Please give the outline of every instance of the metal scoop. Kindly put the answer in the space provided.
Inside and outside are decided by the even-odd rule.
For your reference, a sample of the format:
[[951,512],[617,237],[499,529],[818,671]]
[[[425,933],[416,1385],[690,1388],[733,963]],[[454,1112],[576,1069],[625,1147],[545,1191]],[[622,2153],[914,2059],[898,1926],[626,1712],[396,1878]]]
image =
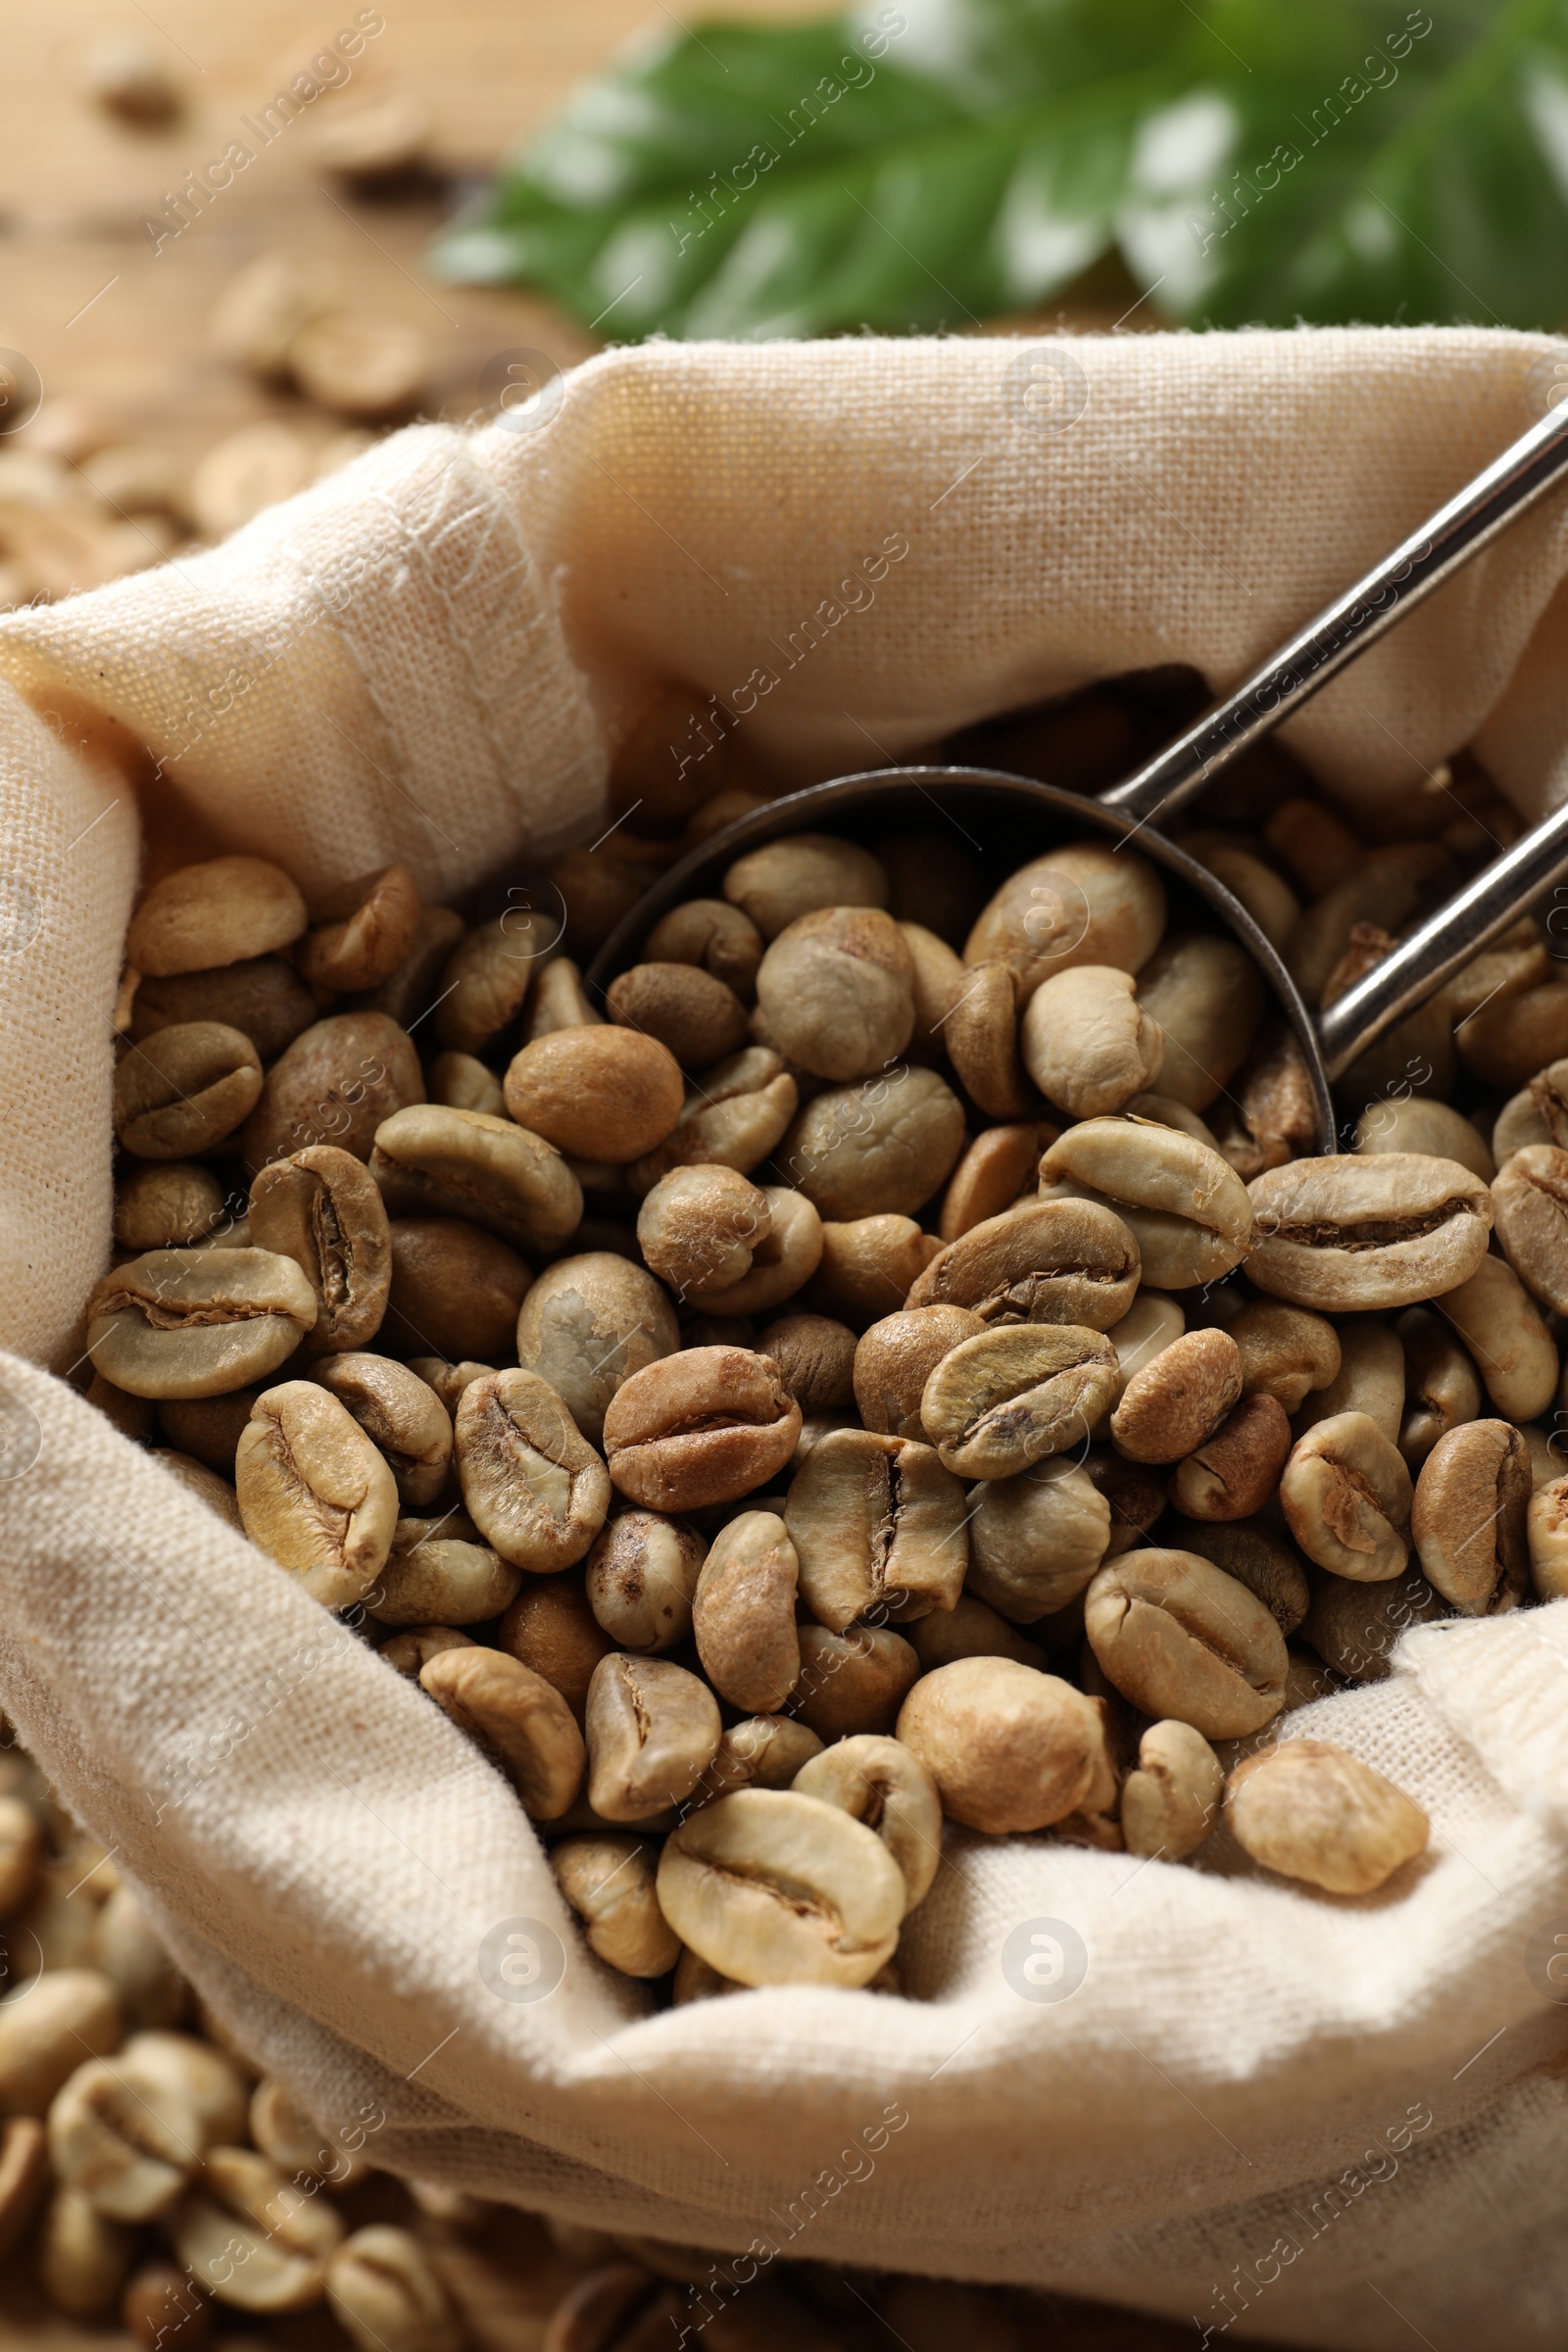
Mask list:
[[676,903],[714,892],[725,869],[741,853],[785,834],[818,829],[873,838],[893,826],[925,822],[938,810],[981,853],[1003,853],[1011,866],[1088,831],[1137,843],[1173,885],[1178,917],[1183,900],[1203,902],[1245,946],[1264,974],[1302,1050],[1318,1105],[1320,1151],[1336,1148],[1332,1084],[1381,1033],[1422,1004],[1568,871],[1568,804],[1559,808],[1481,872],[1321,1014],[1311,1011],[1250,915],[1220,881],[1157,831],[1230,762],[1268,735],[1343,668],[1568,474],[1568,402],[1553,410],[1157,757],[1096,799],[1028,778],[970,766],[918,765],[855,774],[794,792],[725,828],[667,871],[613,932],[589,969],[588,980],[601,989],[637,957],[650,930]]

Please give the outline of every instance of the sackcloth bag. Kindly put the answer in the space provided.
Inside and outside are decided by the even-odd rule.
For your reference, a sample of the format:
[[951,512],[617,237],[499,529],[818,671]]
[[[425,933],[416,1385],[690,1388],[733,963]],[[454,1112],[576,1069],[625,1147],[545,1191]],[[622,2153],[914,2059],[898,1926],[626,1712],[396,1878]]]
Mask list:
[[[1150,663],[1191,663],[1224,689],[1539,416],[1560,346],[1506,331],[1353,331],[654,346],[607,353],[572,372],[525,429],[413,426],[209,552],[0,623],[0,1704],[72,1808],[116,1856],[217,2015],[322,2124],[384,2107],[375,2162],[551,2214],[714,2249],[717,2297],[787,2256],[1048,2286],[1285,2343],[1555,2352],[1568,2328],[1568,2239],[1558,2218],[1568,2129],[1568,2018],[1545,1955],[1568,1927],[1568,1604],[1411,1633],[1389,1680],[1320,1701],[1297,1720],[1387,1771],[1432,1814],[1432,1855],[1397,1895],[1341,1901],[1241,1873],[959,1833],[900,1955],[910,1999],[805,1987],[759,1991],[662,2012],[586,1953],[515,1796],[453,1726],[67,1386],[111,1234],[111,1009],[146,834],[188,858],[240,849],[282,860],[309,891],[399,858],[434,900],[602,830],[608,746],[654,684],[686,679],[735,708],[772,766],[803,781],[891,761],[969,721]],[[1285,739],[1352,812],[1469,744],[1528,815],[1568,787],[1568,520],[1548,501],[1298,715]],[[1048,1965],[1020,1975],[1016,1953],[1081,1948],[1086,1974],[1067,1999]]]

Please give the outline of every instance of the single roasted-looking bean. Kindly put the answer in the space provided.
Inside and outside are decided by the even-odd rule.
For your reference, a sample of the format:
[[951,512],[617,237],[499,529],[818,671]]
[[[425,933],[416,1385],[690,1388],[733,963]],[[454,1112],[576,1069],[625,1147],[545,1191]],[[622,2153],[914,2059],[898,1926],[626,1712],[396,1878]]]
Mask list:
[[524,1046],[509,1064],[504,1083],[507,1110],[518,1124],[575,1157],[617,1164],[638,1159],[661,1143],[677,1123],[685,1095],[678,1063],[658,1040],[625,1028],[605,1026],[555,1032]]
[[1137,1245],[1119,1216],[1094,1202],[1074,1200],[1032,1200],[973,1226],[934,1257],[909,1292],[910,1307],[944,1304],[969,1307],[988,1323],[1070,1323],[1104,1332],[1120,1322],[1134,1305],[1141,1270]]
[[874,1214],[913,1214],[943,1186],[963,1146],[964,1114],[956,1096],[935,1071],[903,1065],[855,1085],[830,1089],[806,1105],[792,1127],[778,1158],[782,1169],[827,1220],[844,1222]]
[[1116,1448],[1138,1462],[1170,1462],[1191,1453],[1217,1430],[1242,1394],[1242,1365],[1236,1345],[1222,1329],[1201,1329],[1176,1338],[1128,1382],[1109,1423]]
[[520,1250],[538,1250],[560,1241],[575,1229],[582,1216],[582,1192],[576,1177],[555,1147],[505,1117],[421,1102],[397,1112],[377,1127],[368,1165],[391,1216],[435,1215],[460,1217]]
[[335,2317],[359,2352],[461,2352],[466,2332],[423,2246],[410,2231],[383,2225],[372,2225],[356,2230],[331,2256],[326,2277],[326,2298]]
[[940,1024],[938,1040],[970,1099],[990,1117],[1012,1120],[1023,1118],[1041,1106],[1035,1086],[1026,1070],[1020,1050],[1017,985],[1011,966],[999,958],[960,968],[961,980]]
[[667,1660],[612,1653],[596,1668],[588,1692],[586,1727],[589,1761],[588,1796],[595,1813],[608,1822],[636,1824],[682,1803],[698,1786],[718,1748],[722,1727],[717,1702],[705,1683]]
[[267,956],[220,968],[162,978],[144,975],[133,1002],[129,1036],[138,1045],[172,1024],[215,1020],[242,1033],[250,1042],[264,1066],[273,1061],[317,1017],[317,1004],[289,963],[282,956]]
[[142,1158],[155,1161],[176,1160],[211,1149],[245,1120],[262,1092],[262,1066],[251,1041],[236,1030],[211,1019],[161,1028],[145,1045],[130,1045],[117,1066],[114,1088],[114,1128],[122,1147]]
[[1241,1354],[1244,1396],[1261,1393],[1276,1398],[1288,1414],[1296,1411],[1310,1392],[1324,1390],[1341,1372],[1342,1342],[1333,1325],[1321,1316],[1270,1299],[1249,1300],[1225,1327]]
[[858,1343],[854,1332],[842,1323],[817,1313],[790,1313],[759,1335],[758,1351],[773,1359],[785,1386],[806,1415],[844,1408],[854,1403],[854,1368]]
[[166,2213],[181,2192],[202,2157],[202,2128],[191,2104],[171,2085],[140,2076],[133,2063],[94,2058],[77,2068],[51,2103],[48,2122],[49,2154],[57,2180],[80,2191],[105,2218],[124,2223],[147,2222]]
[[1171,1549],[1147,1548],[1123,1554],[1100,1569],[1085,1597],[1085,1628],[1094,1653],[1114,1689],[1149,1715],[1186,1721],[1209,1740],[1242,1737],[1260,1729],[1282,1709],[1287,1659],[1284,1638],[1271,1612],[1243,1585],[1199,1555]]
[[799,1681],[801,1658],[795,1619],[800,1565],[784,1520],[772,1511],[750,1511],[730,1520],[715,1536],[698,1579],[693,1604],[693,1628],[699,1656],[709,1682],[726,1702],[752,1713],[768,1714],[783,1704]]
[[673,1354],[680,1346],[679,1327],[667,1295],[645,1269],[610,1250],[595,1250],[558,1260],[532,1284],[516,1317],[515,1350],[520,1366],[539,1375],[559,1393],[589,1444],[602,1443],[606,1410],[624,1382],[650,1364]]
[[969,1568],[964,1591],[1014,1623],[1028,1625],[1065,1605],[1085,1590],[1105,1555],[1111,1525],[1110,1505],[1082,1466],[1058,1456],[1011,1478],[982,1482],[972,1493],[968,1525]]
[[1401,1575],[1408,1560],[1412,1487],[1408,1469],[1397,1448],[1367,1415],[1349,1411],[1319,1421],[1296,1444],[1280,1481],[1280,1499],[1291,1533],[1310,1560],[1338,1575],[1356,1582],[1379,1583]]
[[1250,1187],[1260,1237],[1248,1261],[1248,1276],[1256,1286],[1295,1304],[1331,1312],[1402,1306],[1450,1292],[1473,1276],[1486,1255],[1493,1211],[1488,1188],[1457,1161],[1391,1152],[1369,1157],[1339,1153],[1296,1162],[1258,1177]]
[[116,1185],[113,1238],[120,1247],[136,1252],[191,1245],[217,1228],[224,1212],[224,1190],[211,1170],[192,1162],[174,1161],[139,1165],[125,1170]]
[[1306,1615],[1312,1594],[1305,1570],[1290,1544],[1261,1521],[1203,1522],[1179,1519],[1170,1530],[1174,1546],[1205,1558],[1246,1587],[1267,1607],[1286,1636],[1294,1634]]
[[1290,1740],[1246,1759],[1231,1776],[1225,1793],[1225,1821],[1244,1850],[1265,1867],[1339,1894],[1355,1895],[1372,1892],[1427,1846],[1430,1826],[1423,1810],[1383,1776],[1341,1747],[1315,1740]]
[[1177,1130],[1134,1119],[1090,1119],[1066,1130],[1043,1154],[1039,1170],[1041,1198],[1085,1197],[1110,1207],[1130,1230],[1139,1249],[1143,1281],[1157,1289],[1183,1289],[1222,1278],[1247,1254],[1252,1238],[1252,1208],[1246,1188],[1220,1154]]
[[790,1700],[790,1711],[827,1743],[859,1733],[892,1733],[904,1696],[920,1674],[919,1659],[908,1642],[887,1627],[856,1626],[840,1634],[818,1624],[802,1624],[799,1634],[802,1655],[802,1677]]
[[271,1163],[257,1175],[250,1194],[249,1230],[253,1246],[289,1257],[302,1269],[318,1300],[317,1322],[304,1344],[309,1356],[328,1355],[363,1348],[378,1331],[386,1309],[391,1280],[391,1238],[386,1210],[375,1183],[362,1161],[333,1145],[318,1145]]
[[1498,1257],[1485,1256],[1468,1281],[1443,1296],[1442,1312],[1454,1327],[1474,1360],[1491,1400],[1500,1414],[1517,1423],[1532,1420],[1547,1409],[1557,1387],[1558,1356],[1549,1329],[1510,1266]]
[[1443,1157],[1464,1165],[1483,1182],[1490,1184],[1494,1173],[1494,1156],[1473,1122],[1445,1102],[1413,1096],[1400,1100],[1384,1100],[1370,1104],[1356,1124],[1354,1151],[1361,1155],[1397,1152]]
[[583,1923],[589,1947],[618,1972],[640,1980],[664,1975],[675,1965],[682,1945],[660,1909],[656,1889],[658,1848],[652,1843],[624,1836],[590,1834],[571,1837],[553,1847],[550,1862],[563,1892]]
[[451,1461],[453,1442],[451,1418],[432,1389],[406,1366],[374,1353],[352,1351],[323,1360],[312,1377],[342,1403],[387,1458],[403,1504],[416,1510],[432,1503],[445,1486]]
[[880,908],[836,905],[798,916],[769,944],[757,977],[757,1001],[772,1039],[791,1060],[814,1074],[841,1083],[871,1074],[902,1054],[911,1040],[914,1022],[914,969],[911,955],[894,919]]
[[898,1717],[898,1740],[911,1749],[936,1784],[944,1812],[966,1826],[992,1834],[1026,1832],[1052,1826],[1081,1805],[1090,1789],[1103,1738],[1095,1702],[1063,1681],[1001,1657],[968,1657],[922,1676],[906,1699]]
[[1405,1363],[1406,1396],[1397,1442],[1412,1474],[1417,1473],[1439,1440],[1460,1424],[1477,1419],[1481,1409],[1481,1384],[1472,1361],[1440,1312],[1423,1307],[1407,1309],[1396,1326]]
[[521,1011],[551,939],[552,924],[545,918],[520,908],[510,908],[502,916],[461,938],[441,972],[439,987],[430,992],[435,1002],[435,1027],[442,1046],[477,1054]]
[[421,906],[417,885],[407,867],[393,864],[345,883],[325,895],[314,911],[314,926],[296,948],[297,966],[310,986],[335,991],[371,990],[390,978],[415,945]]
[[1152,1724],[1140,1740],[1137,1766],[1122,1786],[1120,1818],[1127,1852],[1176,1862],[1185,1860],[1206,1839],[1217,1818],[1225,1776],[1215,1753],[1201,1734],[1185,1722],[1169,1719]]
[[448,1359],[504,1362],[514,1354],[519,1310],[532,1279],[523,1261],[503,1242],[456,1219],[418,1217],[395,1220],[390,1226],[391,1276],[387,1307],[378,1336],[382,1348],[409,1357],[434,1353]]
[[495,1618],[508,1608],[516,1595],[522,1574],[478,1541],[470,1523],[460,1513],[450,1513],[438,1519],[402,1518],[398,1523],[389,1555],[368,1601],[370,1612],[382,1625],[406,1627],[435,1625],[464,1626]]
[[319,1144],[335,1144],[365,1162],[369,1160],[377,1127],[399,1109],[424,1101],[424,1087],[417,1053],[407,1033],[384,1013],[355,1012],[330,1015],[304,1031],[267,1073],[260,1098],[240,1133],[241,1153],[253,1176],[269,1163]]
[[922,1396],[921,1416],[946,1467],[963,1477],[992,1478],[1012,1476],[1086,1435],[1111,1401],[1116,1378],[1116,1352],[1102,1335],[1075,1326],[1026,1325],[990,1330],[960,1344],[936,1366]]
[[912,1218],[889,1214],[844,1222],[824,1221],[821,1228],[822,1252],[808,1294],[809,1302],[817,1311],[861,1329],[905,1304],[910,1291],[942,1247],[933,1236],[924,1233]]
[[103,1278],[89,1299],[87,1343],[95,1367],[121,1390],[155,1398],[195,1398],[221,1395],[264,1379],[286,1359],[314,1326],[318,1306],[309,1282],[292,1259],[265,1250],[182,1249],[143,1253]]
[[1533,1494],[1528,1449],[1520,1432],[1504,1420],[1473,1420],[1439,1440],[1424,1463],[1415,1492],[1411,1529],[1423,1571],[1433,1588],[1462,1613],[1471,1616],[1497,1614],[1519,1605],[1529,1584],[1527,1517]]
[[943,1243],[954,1243],[978,1225],[1004,1212],[1035,1188],[1039,1157],[1060,1131],[1046,1121],[1023,1121],[987,1128],[970,1144],[951,1178],[943,1200],[939,1231]]
[[1568,1152],[1550,1144],[1520,1149],[1508,1159],[1492,1186],[1496,1234],[1509,1263],[1535,1297],[1560,1313],[1568,1310]]
[[1050,975],[1076,965],[1102,964],[1136,973],[1157,946],[1165,924],[1165,895],[1155,868],[1136,854],[1095,840],[1063,846],[1020,867],[1004,882],[978,918],[965,946],[964,958],[969,965],[1000,956],[1012,967],[1024,1000]]
[[923,1305],[881,1319],[859,1339],[854,1358],[855,1398],[865,1431],[923,1442],[925,1435],[919,1409],[925,1384],[935,1366],[956,1344],[986,1328],[979,1315],[962,1306]]
[[592,1612],[581,1579],[570,1573],[526,1579],[503,1617],[495,1637],[498,1648],[534,1671],[559,1690],[579,1723],[583,1719],[593,1673],[613,1645]]
[[840,1429],[822,1438],[794,1476],[784,1513],[799,1561],[801,1592],[817,1620],[837,1633],[881,1604],[896,1619],[953,1606],[962,1586],[967,1560],[964,1492],[928,1446],[863,1430]]
[[1167,937],[1138,972],[1138,1002],[1146,1018],[1163,1035],[1163,1055],[1158,1076],[1159,1092],[1191,1110],[1203,1111],[1219,1097],[1250,1050],[1265,1012],[1263,982],[1250,956],[1233,940],[1211,934],[1178,934]]
[[273,953],[291,945],[308,927],[306,902],[293,880],[274,863],[248,856],[230,855],[184,867],[164,877],[146,893],[132,917],[126,937],[126,958],[136,971],[158,977],[207,969]]
[[235,1455],[237,1500],[247,1535],[326,1608],[350,1607],[369,1592],[388,1555],[399,1513],[396,1482],[386,1461],[341,1402],[311,1381],[289,1381],[259,1396]]
[[605,1446],[612,1479],[635,1503],[674,1513],[731,1500],[760,1486],[790,1459],[800,1433],[802,1414],[769,1359],[730,1346],[690,1348],[639,1370],[617,1390],[605,1414]]
[[629,1187],[639,1196],[674,1167],[718,1164],[745,1174],[766,1159],[785,1134],[799,1106],[799,1089],[781,1054],[769,1047],[752,1046],[701,1074],[701,1081],[686,1093],[677,1124],[652,1152],[630,1164],[626,1172]]
[[725,899],[745,912],[766,941],[773,941],[800,916],[824,908],[886,907],[889,894],[887,875],[871,853],[830,835],[802,833],[769,844],[741,858],[728,868],[723,885]]
[[663,916],[648,937],[645,952],[649,958],[698,966],[729,986],[745,1004],[755,997],[756,979],[763,952],[763,939],[748,914],[721,900],[703,899],[685,902]]
[[839,1742],[808,1761],[792,1783],[796,1790],[836,1806],[872,1829],[898,1865],[906,1889],[906,1912],[914,1908],[928,1893],[941,1858],[942,1811],[936,1784],[912,1750],[896,1740],[861,1735]]
[[647,961],[633,966],[612,983],[606,999],[612,1023],[653,1038],[666,1048],[683,1070],[702,1069],[740,1050],[749,1040],[747,1009],[732,987],[687,961]]
[[1225,1418],[1214,1433],[1179,1463],[1171,1483],[1171,1499],[1179,1509],[1200,1520],[1238,1520],[1262,1509],[1274,1493],[1292,1446],[1291,1428],[1285,1409],[1274,1396],[1260,1392],[1243,1399]]
[[568,1809],[581,1788],[585,1763],[584,1738],[563,1695],[540,1675],[512,1656],[471,1643],[440,1651],[426,1660],[418,1675],[420,1686],[455,1723],[488,1753],[516,1788],[524,1810],[535,1820],[553,1821]]
[[1047,977],[1029,999],[1021,1023],[1021,1052],[1026,1068],[1043,1094],[1076,1118],[1091,1118],[1117,1110],[1133,1097],[1152,1087],[1161,1074],[1165,1044],[1159,1024],[1142,1007],[1133,974],[1110,966],[1087,964]]
[[586,1594],[595,1617],[618,1648],[655,1654],[675,1648],[691,1632],[693,1599],[707,1547],[693,1528],[656,1512],[633,1509],[619,1512],[599,1535],[586,1562]]
[[500,1372],[471,1384],[461,1400],[455,1428],[455,1454],[466,1506],[476,1527],[505,1561],[535,1573],[549,1573],[571,1564],[586,1554],[608,1512],[612,1493],[605,1464],[581,1435],[557,1391],[534,1373],[519,1369]]
[[685,1944],[724,1975],[749,1984],[808,1983],[858,1986],[869,1981],[892,1955],[907,1896],[904,1875],[879,1838],[843,1808],[799,1792],[746,1788],[693,1814],[667,1839],[660,1862],[658,1886],[661,1908]]

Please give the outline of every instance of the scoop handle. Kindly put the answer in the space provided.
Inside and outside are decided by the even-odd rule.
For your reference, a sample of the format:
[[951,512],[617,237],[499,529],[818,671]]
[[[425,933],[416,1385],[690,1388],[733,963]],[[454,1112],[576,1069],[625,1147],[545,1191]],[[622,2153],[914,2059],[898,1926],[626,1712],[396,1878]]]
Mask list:
[[1568,473],[1568,401],[1558,404],[1364,576],[1318,614],[1225,700],[1141,768],[1100,795],[1102,805],[1139,820],[1166,821],[1200,792],[1214,773],[1270,733],[1359,654],[1453,574]]

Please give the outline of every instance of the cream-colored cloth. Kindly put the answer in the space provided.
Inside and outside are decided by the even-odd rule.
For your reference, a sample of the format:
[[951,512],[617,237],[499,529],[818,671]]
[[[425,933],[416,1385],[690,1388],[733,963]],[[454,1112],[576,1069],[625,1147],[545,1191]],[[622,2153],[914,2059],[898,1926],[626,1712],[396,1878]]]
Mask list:
[[[1133,666],[1185,661],[1223,687],[1526,426],[1549,344],[1504,333],[1355,333],[647,348],[591,362],[535,430],[415,428],[207,555],[0,624],[0,1702],[74,1805],[157,1906],[182,1962],[249,2044],[341,2135],[371,2114],[380,2161],[555,2212],[725,2249],[716,2294],[786,2254],[1052,2284],[1286,2342],[1555,2352],[1568,2320],[1568,2250],[1558,2222],[1568,2029],[1548,1969],[1568,1923],[1568,1608],[1415,1634],[1392,1681],[1322,1703],[1310,1718],[1408,1788],[1434,1818],[1432,1857],[1396,1895],[1339,1902],[1248,1876],[959,1835],[901,1957],[913,2000],[803,1988],[745,1994],[658,2015],[585,1954],[515,1799],[453,1727],[63,1385],[110,1230],[110,1013],[138,859],[137,799],[196,856],[221,845],[280,858],[309,888],[401,856],[435,897],[597,830],[609,735],[653,681],[692,680],[737,710],[770,760],[805,778],[879,764],[963,722]],[[1568,546],[1560,502],[1527,520],[1299,716],[1290,740],[1348,801],[1393,789],[1471,741],[1523,808],[1537,810],[1568,781]],[[1057,1961],[1088,1965],[1069,1999],[1035,2000]]]

